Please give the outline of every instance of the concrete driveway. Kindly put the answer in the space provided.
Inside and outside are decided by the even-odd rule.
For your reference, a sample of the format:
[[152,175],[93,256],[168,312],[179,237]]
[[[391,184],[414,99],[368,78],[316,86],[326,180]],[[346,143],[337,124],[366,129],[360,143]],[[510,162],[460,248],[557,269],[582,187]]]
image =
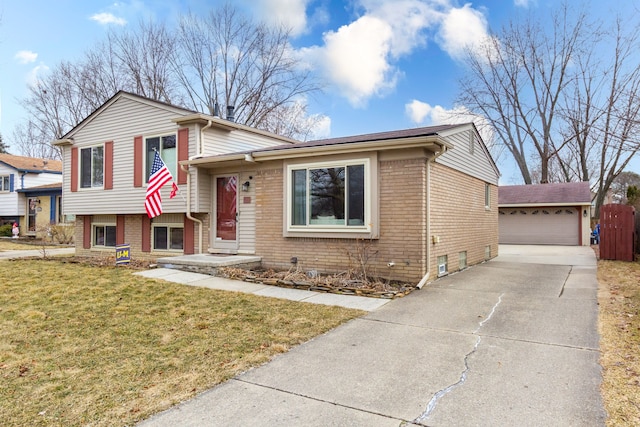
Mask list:
[[441,279],[402,299],[395,300],[377,310],[298,347],[263,366],[241,375],[187,402],[141,423],[146,426],[396,426],[406,425],[445,426],[597,426],[604,425],[605,415],[599,391],[601,375],[598,359],[596,259],[590,247],[501,246],[499,258]]

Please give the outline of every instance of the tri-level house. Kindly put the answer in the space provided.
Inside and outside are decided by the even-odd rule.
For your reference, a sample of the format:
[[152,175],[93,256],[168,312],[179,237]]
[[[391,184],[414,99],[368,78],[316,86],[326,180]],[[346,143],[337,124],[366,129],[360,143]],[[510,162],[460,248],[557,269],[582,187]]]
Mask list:
[[61,222],[62,166],[61,161],[19,156],[8,154],[0,154],[0,224],[13,223],[19,223],[20,235],[35,236],[38,230],[50,224]]
[[[218,117],[206,115],[120,91],[56,143],[63,150],[63,210],[76,216],[76,250],[79,255],[111,254],[116,244],[129,243],[132,256],[149,258],[194,254],[251,254],[259,257],[264,268],[289,269],[293,263],[306,270],[334,272],[356,267],[358,253],[365,253],[369,271],[401,280],[420,282],[497,256],[498,236],[497,188],[499,173],[474,124],[435,126],[305,142],[296,141]],[[145,194],[155,150],[160,153],[180,191],[170,200],[171,184],[162,188],[163,214],[151,219],[144,211]]]

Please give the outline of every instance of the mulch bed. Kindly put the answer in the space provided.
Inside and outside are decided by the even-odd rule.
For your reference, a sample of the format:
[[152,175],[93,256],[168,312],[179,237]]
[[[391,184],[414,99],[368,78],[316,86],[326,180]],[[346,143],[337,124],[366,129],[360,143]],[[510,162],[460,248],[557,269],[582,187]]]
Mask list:
[[385,282],[380,279],[365,279],[352,272],[347,272],[331,275],[321,275],[310,272],[306,273],[295,268],[288,271],[260,270],[248,270],[232,267],[220,267],[217,274],[222,277],[250,282],[289,288],[346,295],[355,295],[369,297],[391,299],[402,297],[417,289],[414,285],[402,282]]

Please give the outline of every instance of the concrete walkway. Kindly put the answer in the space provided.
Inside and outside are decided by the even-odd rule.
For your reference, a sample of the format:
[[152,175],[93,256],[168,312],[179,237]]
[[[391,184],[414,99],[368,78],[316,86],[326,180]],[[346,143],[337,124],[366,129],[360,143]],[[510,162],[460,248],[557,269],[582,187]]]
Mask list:
[[[7,259],[23,258],[36,257],[43,257],[42,249],[35,249],[33,250],[16,250],[0,251],[0,260]],[[46,247],[46,256],[60,256],[71,255],[75,254],[75,247],[59,248],[52,248]]]
[[601,376],[598,358],[596,259],[589,247],[501,247],[499,257],[492,261],[443,278],[404,298],[391,301],[361,318],[355,319],[280,356],[264,366],[249,371],[165,412],[158,414],[143,422],[142,426],[461,426],[603,426],[605,415],[599,391]]

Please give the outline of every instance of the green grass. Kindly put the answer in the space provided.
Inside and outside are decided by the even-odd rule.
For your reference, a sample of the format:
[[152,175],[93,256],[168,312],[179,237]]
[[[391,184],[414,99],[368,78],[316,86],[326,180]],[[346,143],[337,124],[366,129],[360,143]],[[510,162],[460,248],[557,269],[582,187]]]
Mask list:
[[603,369],[602,397],[608,414],[607,426],[623,426],[640,425],[640,262],[607,261],[598,261],[599,298],[599,324],[601,357],[600,362]]
[[348,320],[363,315],[360,311],[192,287],[133,276],[130,269],[110,267],[94,267],[57,261],[22,260],[0,263],[0,413],[0,420],[4,426],[130,425],[232,377]]

